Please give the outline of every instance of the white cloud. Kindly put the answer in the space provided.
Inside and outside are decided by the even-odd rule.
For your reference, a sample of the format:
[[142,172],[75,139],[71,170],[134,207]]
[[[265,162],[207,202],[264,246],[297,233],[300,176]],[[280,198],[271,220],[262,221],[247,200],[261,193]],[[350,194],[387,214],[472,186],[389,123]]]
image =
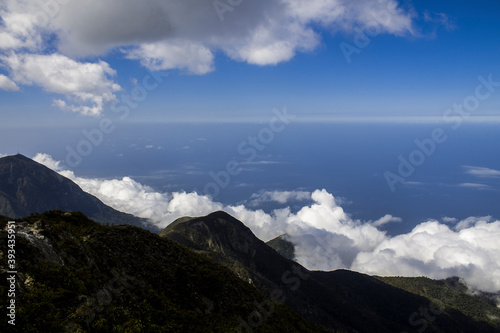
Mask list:
[[[437,279],[460,275],[471,287],[487,291],[500,291],[500,249],[497,242],[500,237],[500,221],[494,221],[489,217],[472,217],[459,222],[452,228],[436,221],[429,221],[419,224],[409,233],[391,237],[376,228],[385,223],[401,221],[389,214],[373,222],[354,221],[338,204],[338,200],[324,189],[311,192],[303,207],[294,214],[288,207],[267,213],[262,210],[249,208],[243,205],[227,206],[217,202],[206,196],[186,192],[160,193],[129,178],[107,180],[76,177],[73,172],[61,170],[61,165],[47,154],[37,154],[36,160],[59,171],[62,175],[74,180],[84,190],[96,196],[107,204],[119,210],[152,220],[161,229],[180,216],[202,216],[217,210],[224,210],[243,222],[260,238],[265,241],[286,233],[295,245],[297,261],[309,269],[331,270],[345,268],[378,275],[425,276]],[[264,192],[264,196],[281,200],[305,199],[305,192]],[[458,222],[451,218],[442,218],[446,222]]]
[[33,51],[41,48],[42,44],[42,31],[46,26],[37,22],[37,16],[40,10],[35,1],[31,2],[14,0],[4,0],[0,9],[0,50],[8,50],[25,49]]
[[281,204],[285,204],[289,202],[298,201],[311,200],[311,192],[305,191],[262,191],[251,196],[250,199],[249,205],[253,206],[257,206],[263,203],[270,202],[276,202]]
[[476,189],[481,190],[491,189],[491,186],[485,185],[486,184],[472,183],[462,183],[458,185],[460,187]]
[[389,223],[402,222],[402,219],[398,217],[393,217],[392,215],[388,214],[383,217],[377,220],[372,223],[373,226],[378,227]]
[[473,226],[479,222],[484,221],[491,221],[491,217],[490,216],[486,216],[484,217],[469,217],[465,219],[458,222],[455,227],[455,230],[459,230],[458,231],[469,228]]
[[[153,0],[21,1],[14,0],[4,0],[0,9],[0,64],[9,67],[11,82],[6,86],[13,91],[16,85],[38,85],[50,92],[66,95],[69,101],[56,98],[53,105],[61,108],[90,115],[100,114],[106,104],[112,100],[117,87],[109,78],[115,74],[105,62],[80,62],[97,56],[103,57],[115,50],[122,50],[125,57],[139,61],[143,66],[151,70],[165,70],[178,69],[191,74],[205,74],[214,70],[214,54],[223,53],[234,60],[259,65],[274,65],[291,59],[299,52],[309,52],[321,45],[321,33],[343,31],[354,34],[354,27],[375,27],[382,33],[401,35],[415,35],[413,24],[415,16],[411,10],[402,9],[396,0],[363,1],[333,0],[260,0],[246,1],[222,14],[223,22],[212,1],[196,0],[173,1]],[[78,85],[82,79],[84,87]],[[86,74],[93,78],[87,80]]]
[[223,45],[222,48],[231,58],[238,61],[242,61],[257,65],[275,65],[279,63],[288,61],[294,57],[297,51],[312,51],[319,43],[319,36],[311,29],[298,23],[290,24],[273,20],[269,20],[265,25],[256,27],[254,31],[245,38],[244,42],[235,43]]
[[398,2],[393,0],[382,0],[378,1],[364,0],[353,1],[343,0],[315,0],[306,2],[297,0],[287,0],[289,7],[291,16],[296,17],[302,22],[317,22],[337,30],[353,31],[355,27],[377,26],[381,31],[398,35],[402,35],[408,33],[413,34],[412,20],[415,16],[411,11],[407,12],[400,8]]
[[132,50],[126,52],[126,58],[140,60],[142,65],[153,71],[176,69],[182,69],[192,74],[205,74],[214,70],[213,62],[214,57],[211,51],[202,45],[182,40],[175,40],[171,41],[164,41],[156,43],[144,44]]
[[2,74],[0,74],[0,89],[8,91],[19,91],[20,89],[16,84],[16,83],[11,80],[6,76]]
[[[117,46],[137,45],[142,46],[154,45],[152,53],[146,52],[145,60],[154,56],[160,48],[179,43],[198,46],[203,50],[222,50],[234,59],[261,65],[272,64],[288,60],[298,51],[308,51],[318,45],[319,35],[309,26],[313,23],[319,23],[328,29],[352,31],[353,26],[365,26],[374,22],[378,24],[383,32],[401,35],[412,32],[412,21],[413,15],[399,8],[397,1],[393,0],[376,1],[318,0],[305,2],[300,0],[257,0],[244,3],[224,13],[222,23],[212,1],[188,0],[177,2],[154,0],[145,0],[138,5],[137,0],[111,0],[104,2],[96,0],[89,0],[84,3],[75,1],[60,7],[60,12],[51,22],[52,29],[57,30],[60,40],[59,49],[66,54],[89,55],[102,54]],[[380,13],[387,13],[387,19],[376,21]],[[157,59],[164,60],[164,51]],[[200,61],[195,57],[194,62]]]
[[464,170],[465,169],[467,174],[479,177],[486,178],[499,178],[500,176],[500,170],[497,170],[484,167],[470,166],[464,166]]
[[443,217],[442,220],[444,223],[449,224],[453,224],[457,222],[458,220],[457,218],[451,217]]
[[93,178],[84,178],[76,176],[72,171],[66,170],[61,166],[61,162],[53,159],[50,155],[39,153],[33,159],[77,183],[83,190],[97,197],[106,204],[118,210],[141,217],[150,219],[160,227],[165,227],[171,222],[177,218],[188,215],[193,216],[201,216],[223,208],[222,205],[213,202],[210,198],[192,193],[161,193],[154,191],[151,187],[143,185],[128,177],[110,180]]
[[409,233],[384,240],[372,251],[359,254],[351,268],[368,274],[414,276],[426,276],[437,279],[445,278],[451,276],[460,276],[473,288],[489,291],[500,291],[500,253],[498,243],[500,235],[500,221],[490,222],[486,219],[475,219],[475,221],[468,221],[462,224],[454,230],[443,224],[433,221],[426,222],[418,225]]
[[102,112],[104,104],[115,99],[114,93],[122,88],[109,79],[117,73],[105,62],[101,61],[97,63],[81,63],[64,56],[56,54],[48,55],[22,54],[12,53],[8,56],[0,56],[0,60],[7,66],[11,74],[12,79],[19,84],[40,86],[49,92],[65,95],[74,104],[70,105],[65,101],[55,99],[54,104],[61,108],[87,115],[98,115]]
[[64,169],[60,161],[57,161],[53,159],[51,155],[44,153],[38,153],[34,158],[33,156],[33,160],[43,165],[44,165],[50,169],[57,172],[64,171]]

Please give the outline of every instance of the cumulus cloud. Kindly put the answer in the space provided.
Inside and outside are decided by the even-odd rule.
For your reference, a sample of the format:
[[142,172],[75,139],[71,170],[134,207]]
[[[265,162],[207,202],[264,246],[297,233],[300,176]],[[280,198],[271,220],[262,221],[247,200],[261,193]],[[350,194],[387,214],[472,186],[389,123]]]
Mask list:
[[11,80],[6,76],[2,74],[0,74],[0,89],[8,91],[19,91],[20,89],[17,85],[16,83]]
[[[97,0],[90,0],[85,3],[74,1],[60,7],[60,13],[52,20],[51,25],[55,28],[66,28],[58,33],[60,40],[59,49],[68,54],[102,54],[118,45],[143,46],[153,43],[165,42],[164,46],[173,45],[182,41],[202,45],[212,50],[222,50],[235,59],[257,64],[271,64],[290,59],[297,50],[309,50],[318,44],[318,33],[310,28],[311,23],[319,23],[328,28],[336,30],[349,30],[356,26],[363,26],[376,21],[375,17],[380,13],[388,13],[388,18],[377,23],[385,33],[404,34],[412,31],[412,14],[400,9],[397,2],[393,0],[374,1],[318,0],[305,2],[298,0],[258,0],[242,3],[237,6],[226,6],[224,11],[218,10],[213,1],[189,0],[179,2],[152,0],[141,1],[140,6],[136,0],[111,0],[104,3]],[[159,49],[152,48],[148,57],[154,58]]]
[[489,216],[484,216],[486,217],[469,217],[463,220],[459,221],[456,225],[454,229],[459,231],[465,229],[467,229],[482,221],[490,221],[493,219]]
[[457,218],[451,217],[443,217],[442,220],[444,223],[449,224],[456,223],[458,221]]
[[349,31],[356,27],[363,27],[377,25],[382,31],[398,35],[402,35],[408,33],[414,34],[413,22],[414,14],[412,11],[404,11],[399,5],[397,1],[389,0],[372,1],[368,0],[353,1],[343,0],[332,1],[316,0],[306,2],[295,0],[287,0],[291,16],[296,17],[302,22],[317,22],[334,29]]
[[67,104],[64,100],[56,99],[53,103],[61,108],[87,115],[97,115],[102,112],[104,104],[115,99],[114,92],[122,89],[109,78],[117,73],[105,62],[101,61],[97,63],[79,63],[65,56],[56,54],[49,55],[21,54],[12,53],[7,56],[0,56],[1,60],[9,70],[14,81],[25,85],[37,85],[43,87],[46,91],[65,95],[76,104]]
[[351,268],[368,274],[414,276],[426,276],[438,279],[454,276],[460,276],[473,288],[489,291],[500,291],[500,252],[498,246],[498,238],[500,234],[500,221],[490,222],[486,219],[480,219],[470,220],[464,223],[460,223],[454,230],[447,226],[436,221],[431,221],[419,224],[410,233],[386,239],[373,250],[368,252],[359,253]]
[[373,222],[372,223],[373,226],[378,227],[389,223],[402,222],[402,219],[398,217],[393,217],[392,215],[388,214],[383,217]]
[[176,40],[168,42],[161,42],[148,44],[144,44],[137,48],[127,52],[126,58],[138,60],[143,66],[153,71],[176,69],[182,69],[192,74],[205,74],[214,70],[214,56],[208,48],[202,45],[182,40]]
[[39,50],[42,45],[42,32],[46,26],[37,22],[37,16],[40,10],[35,1],[31,2],[12,0],[5,0],[0,7],[0,50],[17,50],[21,49],[33,51]]
[[37,153],[33,159],[33,160],[45,166],[54,171],[59,172],[64,171],[64,167],[62,166],[60,161],[54,160],[51,155],[44,153]]
[[62,167],[61,162],[53,159],[50,155],[39,153],[33,159],[77,183],[83,190],[97,197],[106,204],[118,210],[141,217],[150,219],[161,228],[166,227],[169,223],[178,218],[184,216],[202,216],[223,208],[223,206],[212,201],[209,197],[198,195],[194,193],[161,193],[154,191],[151,187],[143,185],[128,177],[108,180],[104,179],[78,177],[72,171],[66,170]]
[[[122,51],[124,57],[138,61],[145,67],[153,71],[179,69],[186,73],[202,75],[214,71],[214,55],[221,52],[233,60],[258,65],[274,65],[291,59],[299,52],[309,52],[321,45],[321,34],[326,31],[354,33],[355,28],[373,27],[382,33],[397,35],[415,35],[414,19],[415,15],[411,9],[403,9],[396,0],[363,1],[335,0],[264,0],[244,1],[238,4],[228,4],[221,10],[214,1],[191,0],[178,1],[146,0],[29,1],[5,0],[0,7],[0,65],[6,66],[10,77],[0,79],[2,89],[15,90],[18,85],[38,85],[50,92],[64,95],[70,100],[56,99],[53,104],[61,108],[89,115],[101,114],[105,104],[113,100],[113,93],[119,88],[111,79],[114,73],[107,63],[97,60],[83,61],[106,56],[116,50]],[[35,74],[31,74],[32,67],[37,67]]]
[[438,279],[459,275],[473,288],[494,292],[500,290],[500,254],[498,243],[500,236],[500,221],[495,221],[490,217],[471,217],[461,221],[451,218],[442,218],[447,223],[453,223],[454,227],[435,221],[427,221],[418,225],[409,233],[391,237],[376,227],[391,222],[401,222],[400,218],[386,215],[374,221],[355,221],[339,204],[337,199],[325,189],[311,192],[263,192],[258,195],[283,201],[299,199],[306,201],[301,209],[294,213],[287,207],[268,212],[243,205],[231,206],[213,201],[210,197],[194,193],[177,192],[171,193],[160,193],[127,177],[120,179],[89,179],[76,176],[73,172],[64,170],[60,163],[46,154],[38,154],[35,159],[74,181],[84,190],[96,196],[107,204],[119,210],[152,220],[160,228],[165,227],[175,219],[184,216],[202,216],[217,210],[224,210],[242,221],[260,238],[265,241],[286,233],[296,248],[296,260],[309,269],[326,270],[345,268],[376,275],[423,276]]

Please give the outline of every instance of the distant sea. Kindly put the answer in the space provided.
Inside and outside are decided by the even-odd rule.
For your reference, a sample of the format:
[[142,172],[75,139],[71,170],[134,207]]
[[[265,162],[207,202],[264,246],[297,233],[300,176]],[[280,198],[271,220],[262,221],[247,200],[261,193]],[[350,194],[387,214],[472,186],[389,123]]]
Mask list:
[[[77,167],[65,165],[80,177],[119,178],[127,176],[160,192],[188,191],[215,194],[214,200],[227,204],[250,204],[251,195],[262,191],[312,191],[323,188],[338,198],[341,206],[355,219],[375,220],[387,214],[402,218],[403,223],[394,223],[387,226],[390,235],[407,232],[420,222],[447,217],[461,219],[471,216],[492,216],[500,219],[500,178],[495,172],[475,173],[470,170],[500,170],[500,126],[489,124],[465,124],[457,129],[445,124],[319,123],[290,123],[280,131],[272,130],[269,123],[229,124],[117,124],[113,131],[95,139],[98,144],[92,144],[92,152],[83,158]],[[31,157],[40,152],[49,154],[67,165],[68,147],[76,151],[81,141],[88,141],[82,130],[92,131],[96,125],[83,128],[27,129],[1,129],[0,153],[7,154],[21,153]],[[387,171],[398,177],[393,192],[386,179]],[[279,206],[264,203],[257,207],[269,211]],[[297,210],[306,203],[297,202],[292,204],[292,210]]]

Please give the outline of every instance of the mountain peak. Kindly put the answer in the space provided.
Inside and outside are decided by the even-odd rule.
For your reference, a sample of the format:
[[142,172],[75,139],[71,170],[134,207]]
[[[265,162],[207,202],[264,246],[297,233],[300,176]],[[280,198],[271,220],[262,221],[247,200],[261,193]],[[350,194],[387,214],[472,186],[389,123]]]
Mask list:
[[21,154],[0,158],[0,215],[8,216],[12,218],[22,218],[37,213],[58,209],[64,211],[79,211],[84,213],[94,220],[102,223],[121,224],[130,224],[147,227],[145,220],[117,211],[103,203],[95,197],[85,192],[71,180],[62,176],[56,172],[41,164]]
[[233,219],[239,222],[238,220],[237,220],[229,214],[227,212],[223,211],[215,211],[206,216],[206,217],[211,218],[223,219],[227,219],[228,220]]
[[183,217],[176,220],[164,229],[159,235],[174,239],[178,242],[192,248],[204,251],[218,251],[227,252],[228,249],[238,252],[242,251],[240,243],[258,240],[253,234],[251,230],[240,221],[223,211],[216,211],[206,216],[193,218],[189,217]]
[[289,240],[289,236],[287,234],[283,234],[265,243],[272,248],[281,255],[286,258],[290,260],[294,260],[295,258],[295,247],[293,243]]
[[40,164],[22,154],[19,153],[15,155],[8,155],[1,158],[0,159],[3,163],[7,162],[12,162],[21,161],[35,163]]
[[4,164],[21,163],[26,163],[35,165],[42,165],[37,162],[19,153],[18,154],[5,156],[0,158],[0,164]]

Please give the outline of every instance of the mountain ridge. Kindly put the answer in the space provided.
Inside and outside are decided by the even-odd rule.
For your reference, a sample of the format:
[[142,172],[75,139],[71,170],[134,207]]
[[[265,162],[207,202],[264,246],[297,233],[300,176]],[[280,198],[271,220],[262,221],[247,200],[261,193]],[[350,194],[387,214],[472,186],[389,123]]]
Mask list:
[[[313,332],[372,333],[425,331],[430,332],[500,332],[500,310],[494,301],[499,295],[471,295],[466,287],[457,279],[438,281],[423,278],[377,277],[346,270],[326,272],[308,270],[293,260],[293,245],[283,235],[266,243],[256,237],[244,223],[223,211],[217,211],[205,216],[179,218],[157,234],[132,225],[109,226],[110,222],[121,225],[128,220],[126,214],[111,210],[96,198],[84,192],[72,181],[21,155],[0,159],[0,213],[0,238],[7,239],[7,221],[12,220],[16,226],[16,250],[20,255],[17,278],[20,322],[33,332],[62,331],[81,331],[106,332],[113,330],[136,332],[202,332]],[[7,242],[0,242],[0,293],[7,294]],[[58,210],[32,214],[23,219],[6,217],[8,210],[38,210],[56,205]],[[90,208],[104,225],[96,223],[83,214],[66,208],[81,204],[88,204],[76,208]],[[2,302],[0,311],[6,311]]]
[[94,196],[83,191],[76,183],[41,164],[20,154],[0,158],[0,214],[14,218],[20,218],[35,213],[42,213],[46,211],[57,209],[64,211],[80,211],[99,223],[124,224],[136,225],[155,231],[158,230],[145,219],[140,218],[116,210],[106,205]]
[[[414,325],[410,325],[410,318],[417,309],[428,309],[436,299],[385,282],[384,278],[374,277],[347,270],[338,270],[329,272],[309,271],[295,262],[282,256],[276,251],[253,235],[243,223],[226,213],[216,212],[203,217],[192,218],[184,217],[171,224],[160,233],[160,237],[168,237],[198,252],[206,255],[229,268],[239,276],[270,295],[277,292],[285,303],[310,322],[318,323],[329,329],[364,332],[398,332],[414,330],[420,324],[424,323],[430,332],[454,332],[457,327],[466,328],[465,332],[473,332],[479,328],[481,332],[498,332],[500,327],[474,321],[455,308],[456,304],[446,304],[443,312],[432,321],[428,323],[419,317],[413,321]],[[488,309],[497,311],[493,305]],[[483,315],[480,320],[488,320]],[[442,285],[443,290],[449,287]]]
[[[433,287],[435,292],[453,292],[457,301],[452,307],[429,294],[419,295],[393,285],[404,283],[414,285],[411,278],[401,278],[388,285],[384,279],[346,270],[327,272],[309,271],[298,264],[281,256],[260,240],[256,243],[268,248],[267,253],[280,260],[281,267],[271,267],[270,272],[260,271],[277,262],[259,257],[264,249],[251,249],[254,266],[239,265],[254,274],[256,281],[243,279],[228,263],[220,260],[237,252],[219,255],[228,238],[220,237],[210,250],[219,254],[207,257],[208,251],[195,251],[168,238],[134,226],[116,226],[102,225],[92,221],[79,212],[50,211],[15,220],[17,237],[16,250],[23,254],[23,260],[19,262],[17,278],[20,326],[32,332],[63,331],[81,331],[108,332],[112,329],[133,332],[335,332],[343,333],[423,331],[430,332],[500,332],[500,326],[464,315],[461,310],[477,297],[471,295],[464,286],[457,288],[429,279],[419,279],[420,284],[415,284],[416,290]],[[197,230],[203,230],[204,219],[215,223],[230,215],[215,213],[205,217],[196,218]],[[0,274],[5,278],[7,244],[3,241],[0,245]],[[247,233],[247,228],[233,218],[225,224]],[[0,218],[0,238],[7,238],[7,219]],[[483,302],[490,315],[500,315],[500,310],[494,305]],[[7,294],[7,279],[0,280],[0,293]],[[173,227],[190,224],[186,219]],[[225,228],[208,230],[224,232]],[[205,241],[201,247],[211,244]],[[3,302],[0,311],[5,311]]]
[[[321,328],[304,320],[287,307],[268,298],[256,288],[240,279],[231,271],[206,257],[172,241],[140,228],[128,225],[112,226],[101,225],[76,212],[49,211],[16,221],[16,251],[23,254],[23,260],[19,260],[16,277],[16,301],[17,321],[15,327],[8,327],[6,319],[0,322],[0,331],[37,332],[83,332],[234,332],[249,325],[257,332],[278,331],[282,328],[289,332],[324,332]],[[7,243],[0,242],[0,294],[7,295],[6,263]],[[0,221],[0,238],[7,237],[7,221]],[[265,313],[261,308],[271,312],[262,323],[256,313]],[[3,301],[0,305],[0,311],[7,314],[6,305]],[[257,321],[252,321],[252,316],[256,316]]]

